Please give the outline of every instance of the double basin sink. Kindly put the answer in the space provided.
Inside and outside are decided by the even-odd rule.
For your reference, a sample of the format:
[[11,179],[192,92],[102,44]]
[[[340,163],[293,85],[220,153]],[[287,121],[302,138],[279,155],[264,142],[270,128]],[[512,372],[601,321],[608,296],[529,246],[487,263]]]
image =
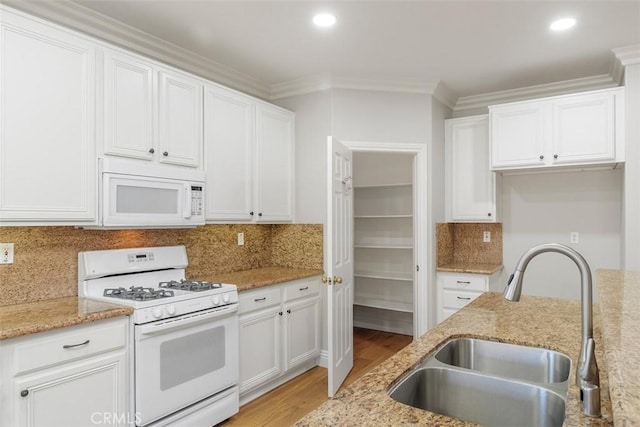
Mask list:
[[451,339],[438,350],[398,379],[388,391],[390,397],[404,404],[466,421],[489,426],[562,426],[565,415],[565,405],[572,359],[561,353],[546,349],[468,338]]

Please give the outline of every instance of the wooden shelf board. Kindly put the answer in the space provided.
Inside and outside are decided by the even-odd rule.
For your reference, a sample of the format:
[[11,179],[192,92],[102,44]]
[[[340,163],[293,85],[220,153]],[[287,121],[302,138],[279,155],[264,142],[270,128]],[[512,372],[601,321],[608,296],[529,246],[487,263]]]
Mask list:
[[413,282],[413,273],[385,272],[359,271],[361,272],[355,272],[353,276],[358,277],[376,279],[389,280],[409,282]]
[[409,249],[413,249],[413,245],[401,245],[369,244],[355,244],[354,247],[355,248],[380,249],[402,249],[406,250]]
[[385,300],[381,299],[366,297],[354,296],[354,305],[387,310],[394,311],[402,312],[413,313],[413,304],[402,302]]
[[356,189],[373,189],[379,188],[400,187],[409,187],[413,185],[412,183],[393,183],[391,184],[367,185],[354,185],[355,190]]
[[356,219],[387,219],[396,218],[413,218],[413,214],[376,214],[374,215],[354,215],[355,220]]

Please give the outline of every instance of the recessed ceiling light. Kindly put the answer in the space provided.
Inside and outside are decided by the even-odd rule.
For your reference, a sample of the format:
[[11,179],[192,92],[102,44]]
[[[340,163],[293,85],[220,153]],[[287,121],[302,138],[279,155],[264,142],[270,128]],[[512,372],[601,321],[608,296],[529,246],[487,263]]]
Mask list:
[[553,21],[550,26],[550,29],[554,31],[561,31],[566,30],[573,27],[576,23],[576,20],[573,18],[564,18]]
[[322,14],[318,14],[313,17],[313,22],[316,26],[321,27],[329,27],[333,26],[336,22],[336,19],[334,15],[326,13],[320,13]]

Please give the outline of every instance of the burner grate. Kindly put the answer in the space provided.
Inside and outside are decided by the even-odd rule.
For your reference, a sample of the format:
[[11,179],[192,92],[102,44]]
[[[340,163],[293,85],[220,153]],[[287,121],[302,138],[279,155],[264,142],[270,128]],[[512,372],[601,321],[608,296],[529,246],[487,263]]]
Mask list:
[[142,301],[153,300],[162,298],[173,297],[175,293],[171,290],[163,289],[157,289],[139,286],[138,287],[132,286],[129,289],[121,287],[117,288],[108,288],[103,291],[103,296],[129,300]]
[[173,289],[179,290],[194,291],[196,292],[220,288],[223,287],[221,283],[201,281],[180,279],[180,281],[173,281],[160,282],[159,285],[160,288]]

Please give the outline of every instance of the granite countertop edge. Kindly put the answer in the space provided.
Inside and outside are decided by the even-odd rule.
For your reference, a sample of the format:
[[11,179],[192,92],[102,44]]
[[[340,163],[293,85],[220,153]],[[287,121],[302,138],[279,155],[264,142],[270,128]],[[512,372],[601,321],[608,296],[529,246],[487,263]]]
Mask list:
[[133,312],[133,308],[114,304],[101,302],[73,296],[5,306],[0,306],[0,340],[4,340],[46,331],[122,316],[128,316]]
[[236,284],[238,292],[242,292],[263,287],[282,283],[299,279],[322,275],[323,270],[319,269],[314,269],[270,266],[221,274],[215,274],[205,279],[210,281]]
[[503,269],[503,264],[499,264],[467,263],[452,263],[438,266],[436,270],[440,272],[468,273],[473,274],[492,274],[497,272]]

